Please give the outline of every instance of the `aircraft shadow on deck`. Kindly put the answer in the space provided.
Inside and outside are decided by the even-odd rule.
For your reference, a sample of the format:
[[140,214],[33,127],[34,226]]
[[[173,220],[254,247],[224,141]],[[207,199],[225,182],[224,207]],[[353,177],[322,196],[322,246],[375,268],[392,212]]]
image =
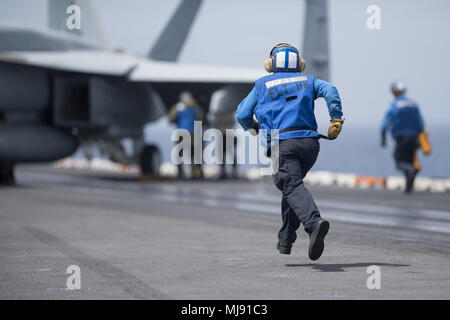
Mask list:
[[339,264],[285,264],[286,267],[303,267],[307,268],[310,267],[313,269],[318,270],[324,272],[345,272],[345,269],[350,268],[357,268],[368,267],[373,265],[381,267],[410,267],[410,265],[404,264],[379,263],[373,262],[367,263],[361,263]]

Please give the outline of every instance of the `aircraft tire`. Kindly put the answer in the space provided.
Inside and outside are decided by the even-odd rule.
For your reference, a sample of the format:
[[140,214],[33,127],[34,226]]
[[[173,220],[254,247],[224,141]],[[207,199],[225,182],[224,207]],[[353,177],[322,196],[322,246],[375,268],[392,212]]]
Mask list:
[[0,184],[9,185],[11,185],[15,183],[14,169],[14,165],[13,163],[5,162],[0,162]]

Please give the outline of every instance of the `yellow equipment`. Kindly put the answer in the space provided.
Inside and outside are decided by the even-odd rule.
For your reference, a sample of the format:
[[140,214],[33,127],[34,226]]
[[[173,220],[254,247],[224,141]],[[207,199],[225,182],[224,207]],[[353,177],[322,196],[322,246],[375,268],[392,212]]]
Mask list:
[[425,132],[420,133],[418,138],[419,142],[419,145],[423,153],[427,155],[431,154],[432,149],[428,137],[428,132],[424,131]]

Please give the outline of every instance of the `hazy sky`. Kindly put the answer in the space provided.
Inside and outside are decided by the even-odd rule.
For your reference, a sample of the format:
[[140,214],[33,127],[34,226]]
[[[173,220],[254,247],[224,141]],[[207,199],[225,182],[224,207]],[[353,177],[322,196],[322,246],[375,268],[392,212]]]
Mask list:
[[[421,107],[427,124],[450,124],[450,114],[445,95],[450,92],[450,82],[446,77],[450,72],[450,1],[444,0],[419,1],[413,0],[329,0],[331,68],[331,81],[337,86],[342,98],[347,125],[378,125],[392,98],[388,89],[393,79],[401,79],[407,84],[409,96],[416,100]],[[275,1],[257,0],[204,0],[180,58],[180,62],[216,64],[263,68],[263,62],[274,43],[289,42],[301,48],[305,8],[303,0],[279,0]],[[180,0],[92,0],[110,45],[123,48],[134,53],[145,54],[162,29]],[[47,16],[46,0],[0,0],[0,20],[20,21],[30,25],[45,27]],[[367,30],[367,7],[374,4],[381,8],[381,30]],[[319,123],[327,122],[326,110],[321,106],[317,111]]]

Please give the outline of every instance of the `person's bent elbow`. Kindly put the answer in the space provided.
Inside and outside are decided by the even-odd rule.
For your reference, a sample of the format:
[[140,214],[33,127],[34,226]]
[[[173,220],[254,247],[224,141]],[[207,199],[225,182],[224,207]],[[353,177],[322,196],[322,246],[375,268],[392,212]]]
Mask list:
[[[238,110],[236,114],[236,118],[238,122],[244,130],[249,130],[247,129],[251,128],[253,121],[252,115],[243,112],[241,111],[243,110],[238,108]],[[241,105],[243,103],[242,101]]]

